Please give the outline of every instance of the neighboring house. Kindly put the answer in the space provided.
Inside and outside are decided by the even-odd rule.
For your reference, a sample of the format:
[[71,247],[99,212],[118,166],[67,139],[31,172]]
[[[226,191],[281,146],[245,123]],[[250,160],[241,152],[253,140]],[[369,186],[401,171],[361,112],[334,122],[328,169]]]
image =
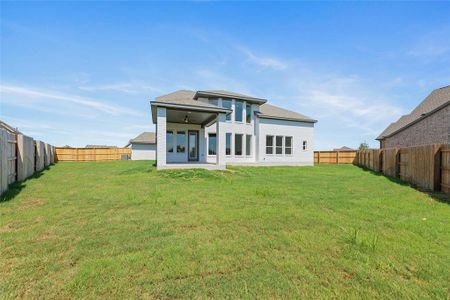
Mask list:
[[131,146],[132,151],[131,158],[133,160],[156,160],[156,136],[154,132],[144,132],[134,138],[130,140],[126,147]]
[[356,150],[349,147],[345,146],[344,146],[340,148],[336,148],[332,150],[334,151],[354,151]]
[[222,169],[228,164],[279,165],[313,165],[313,136],[315,120],[295,112],[271,105],[266,104],[267,100],[227,91],[197,91],[181,90],[156,98],[151,104],[153,121],[156,125],[157,141],[157,168],[183,167],[185,163],[206,164],[202,167]]
[[377,138],[380,142],[380,148],[406,147],[429,144],[450,144],[450,86],[446,86],[435,90],[418,105],[410,114],[402,116],[399,120],[389,125]]
[[100,145],[99,145],[86,145],[85,148],[117,148],[117,146]]

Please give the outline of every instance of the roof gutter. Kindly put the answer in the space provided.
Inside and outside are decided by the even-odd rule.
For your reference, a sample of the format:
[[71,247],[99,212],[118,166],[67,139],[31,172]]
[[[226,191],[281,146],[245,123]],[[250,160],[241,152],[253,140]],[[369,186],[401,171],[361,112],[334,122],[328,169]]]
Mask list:
[[308,123],[315,123],[319,122],[317,120],[309,119],[299,119],[293,118],[279,117],[267,115],[262,114],[258,114],[256,115],[260,118],[268,119],[283,120],[292,121]]
[[242,96],[232,95],[221,93],[202,91],[197,91],[194,96],[194,99],[198,99],[198,98],[203,96],[208,97],[212,96],[215,97],[219,97],[235,99],[245,100],[261,104],[267,103],[267,99],[258,98],[246,96]]
[[199,106],[188,105],[180,104],[164,103],[166,102],[151,101],[151,106],[160,107],[173,108],[190,110],[204,112],[220,112],[229,114],[233,111],[230,109],[217,107],[217,108],[213,107]]

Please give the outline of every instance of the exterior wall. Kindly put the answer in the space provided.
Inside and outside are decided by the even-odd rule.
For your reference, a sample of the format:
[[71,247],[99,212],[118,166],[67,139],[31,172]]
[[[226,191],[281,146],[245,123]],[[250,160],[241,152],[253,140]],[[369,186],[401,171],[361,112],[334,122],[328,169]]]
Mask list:
[[[200,125],[192,124],[171,123],[167,123],[166,131],[173,131],[174,135],[173,144],[174,151],[171,153],[167,152],[167,148],[163,148],[166,154],[167,163],[179,163],[188,162],[188,131],[191,130],[199,131],[199,162],[205,162],[206,160],[205,152],[206,146],[206,142],[205,138],[204,129]],[[185,131],[185,153],[178,153],[176,148],[177,142],[176,133],[179,131]],[[164,140],[166,137],[164,134]]]
[[[225,155],[225,163],[249,163],[256,162],[256,153],[255,148],[256,144],[255,125],[255,121],[254,111],[259,110],[258,105],[252,104],[251,122],[247,124],[245,119],[246,113],[246,101],[244,101],[243,118],[243,122],[235,122],[235,100],[232,100],[232,112],[230,121],[225,121],[220,129],[224,131],[224,136],[228,133],[232,133],[231,155]],[[235,151],[234,144],[235,134],[243,134],[243,145],[242,152],[244,154],[239,156],[235,155]],[[216,124],[214,124],[209,127],[205,128],[205,133],[204,138],[206,141],[206,147],[208,144],[208,134],[212,133],[216,133]],[[247,156],[246,153],[246,135],[252,135],[251,144],[251,155]],[[210,163],[216,163],[216,156],[207,155],[207,162]],[[224,147],[226,147],[226,143],[225,138],[222,142]],[[221,99],[219,99],[219,106],[221,106]],[[207,148],[204,152],[207,154]]]
[[[258,160],[260,163],[277,164],[292,163],[306,165],[313,165],[314,161],[313,144],[313,139],[314,123],[297,122],[282,120],[269,119],[259,118],[259,156]],[[266,135],[277,136],[293,136],[293,142],[292,155],[288,155],[266,154]],[[307,141],[307,149],[303,151],[303,141]],[[275,139],[274,141],[274,154],[275,152]]]
[[450,104],[442,109],[436,112],[411,126],[390,137],[384,139],[381,143],[381,148],[407,147],[430,144],[450,144]]
[[133,160],[156,160],[156,144],[132,144],[131,147],[132,151],[131,158]]

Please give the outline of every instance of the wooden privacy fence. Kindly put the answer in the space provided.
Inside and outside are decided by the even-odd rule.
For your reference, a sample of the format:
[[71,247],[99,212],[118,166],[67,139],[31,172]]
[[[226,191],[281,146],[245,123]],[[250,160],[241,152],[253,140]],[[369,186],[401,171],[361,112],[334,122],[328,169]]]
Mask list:
[[357,150],[351,150],[347,151],[315,151],[314,154],[314,163],[317,164],[350,164],[354,163],[355,158],[357,154]]
[[32,138],[24,135],[16,131],[11,130],[3,124],[4,127],[0,127],[0,195],[7,190],[9,185],[16,181],[21,181],[33,175],[35,171],[40,171],[55,161],[54,156],[55,151],[53,146],[44,143],[40,141],[36,141]]
[[450,193],[450,149],[449,145],[427,145],[404,148],[378,149],[371,149],[358,151],[355,161],[356,165],[362,166],[378,172],[381,172],[387,176],[396,177],[413,184],[425,190],[437,191],[441,190],[446,193]]
[[131,153],[131,148],[56,148],[56,161],[98,161],[119,160],[123,160],[130,159]]

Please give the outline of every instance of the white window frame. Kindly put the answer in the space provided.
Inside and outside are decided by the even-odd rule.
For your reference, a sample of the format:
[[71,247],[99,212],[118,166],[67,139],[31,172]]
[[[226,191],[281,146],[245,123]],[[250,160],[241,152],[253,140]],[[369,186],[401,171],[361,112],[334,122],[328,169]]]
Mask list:
[[[293,154],[293,137],[291,136],[285,136],[284,139],[285,139],[284,144],[284,154],[287,156],[292,156]],[[289,138],[291,139],[291,146],[289,147],[286,146],[286,139]],[[289,154],[286,153],[286,149],[289,148],[291,151],[291,153]]]
[[[284,154],[284,136],[277,135],[276,137],[275,135],[275,155],[278,156],[283,156]],[[281,153],[277,153],[277,148],[280,148],[277,144],[277,138],[280,137],[281,137],[281,149]]]

